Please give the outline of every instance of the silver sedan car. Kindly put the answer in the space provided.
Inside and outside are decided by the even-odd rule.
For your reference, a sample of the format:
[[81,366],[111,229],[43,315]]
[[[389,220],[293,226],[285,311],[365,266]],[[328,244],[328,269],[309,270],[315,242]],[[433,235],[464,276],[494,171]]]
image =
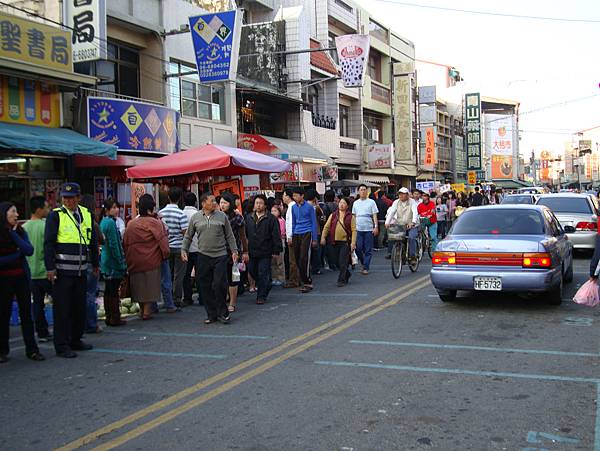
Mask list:
[[576,230],[572,233],[568,233],[569,240],[573,243],[575,249],[595,249],[595,244],[598,231],[598,220],[597,201],[594,197],[587,194],[565,193],[552,194],[542,195],[537,202],[538,205],[543,205],[551,209],[563,227],[566,226],[571,226]]
[[442,301],[446,302],[455,300],[458,290],[536,293],[547,293],[547,300],[552,304],[559,305],[562,299],[563,284],[573,281],[573,245],[566,234],[575,230],[569,226],[563,228],[549,208],[535,205],[512,205],[511,204],[469,208],[454,223],[447,237],[438,244],[432,258],[431,280]]

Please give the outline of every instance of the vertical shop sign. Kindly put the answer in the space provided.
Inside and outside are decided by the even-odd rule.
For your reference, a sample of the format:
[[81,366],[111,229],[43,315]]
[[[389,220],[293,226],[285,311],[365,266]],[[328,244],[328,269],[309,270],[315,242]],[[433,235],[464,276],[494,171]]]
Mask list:
[[480,93],[469,93],[465,95],[465,119],[467,138],[467,169],[470,170],[477,171],[482,169],[481,154],[481,118]]
[[424,166],[430,167],[434,167],[436,163],[435,146],[435,131],[434,127],[426,127],[425,130],[425,147]]
[[394,141],[397,159],[403,161],[408,161],[412,160],[412,155],[413,145],[411,104],[412,100],[411,77],[407,75],[394,76],[394,90],[393,94],[394,98],[393,106],[394,114]]
[[73,30],[72,35],[72,54],[74,63],[94,60],[107,59],[106,24],[106,0],[64,0],[63,6],[64,10],[64,20],[67,26]]

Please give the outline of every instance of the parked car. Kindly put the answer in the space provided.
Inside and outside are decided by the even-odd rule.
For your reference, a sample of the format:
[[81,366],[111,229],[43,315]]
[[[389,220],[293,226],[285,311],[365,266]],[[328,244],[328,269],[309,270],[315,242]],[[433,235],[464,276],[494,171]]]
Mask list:
[[534,205],[539,197],[539,195],[535,194],[515,194],[511,195],[508,195],[504,197],[501,203],[504,204],[523,204]]
[[563,227],[549,208],[535,205],[513,205],[512,204],[469,208],[456,220],[447,237],[438,244],[432,258],[431,280],[441,300],[447,302],[455,300],[458,290],[515,292],[524,293],[545,293],[549,303],[557,305],[562,301],[563,284],[573,280],[573,246],[566,233],[575,231],[571,226]]
[[547,189],[543,187],[522,187],[524,188],[520,188],[517,190],[517,194],[543,194],[547,192]]
[[567,234],[570,239],[576,249],[595,249],[595,243],[598,230],[598,202],[596,198],[587,194],[567,193],[557,193],[553,194],[542,195],[538,200],[537,205],[541,205],[546,206],[551,209],[563,227],[568,226],[574,227],[575,231]]

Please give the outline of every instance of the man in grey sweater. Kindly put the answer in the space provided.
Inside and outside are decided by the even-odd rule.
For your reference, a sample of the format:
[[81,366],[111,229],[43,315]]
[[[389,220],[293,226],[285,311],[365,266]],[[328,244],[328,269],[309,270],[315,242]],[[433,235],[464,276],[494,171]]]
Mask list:
[[197,265],[198,271],[196,275],[198,279],[202,297],[207,313],[205,324],[211,324],[218,320],[225,324],[230,321],[226,300],[228,287],[227,272],[228,259],[231,258],[235,264],[238,259],[238,251],[235,238],[228,219],[224,212],[218,211],[215,198],[212,194],[206,193],[201,196],[200,201],[202,209],[191,217],[183,242],[181,257],[184,262],[188,262],[188,255],[190,247],[195,235],[198,235],[198,261]]

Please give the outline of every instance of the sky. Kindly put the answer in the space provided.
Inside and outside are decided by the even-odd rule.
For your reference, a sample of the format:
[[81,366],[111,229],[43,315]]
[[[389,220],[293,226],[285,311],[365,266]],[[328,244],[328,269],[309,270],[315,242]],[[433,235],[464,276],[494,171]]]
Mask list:
[[[562,153],[573,132],[600,125],[600,59],[598,49],[600,42],[600,2],[596,0],[506,0],[500,1],[475,0],[358,0],[376,18],[384,18],[383,23],[415,44],[416,58],[457,67],[465,81],[452,88],[438,90],[438,97],[459,103],[465,92],[480,92],[484,96],[520,101],[520,153],[529,156],[533,149],[537,156],[543,150],[550,150],[556,155]],[[403,5],[398,3],[408,3],[494,13],[576,19],[594,20],[598,23],[568,22],[469,14]],[[419,85],[440,78],[445,69],[420,63],[417,68]],[[571,100],[587,98],[577,102]]]

